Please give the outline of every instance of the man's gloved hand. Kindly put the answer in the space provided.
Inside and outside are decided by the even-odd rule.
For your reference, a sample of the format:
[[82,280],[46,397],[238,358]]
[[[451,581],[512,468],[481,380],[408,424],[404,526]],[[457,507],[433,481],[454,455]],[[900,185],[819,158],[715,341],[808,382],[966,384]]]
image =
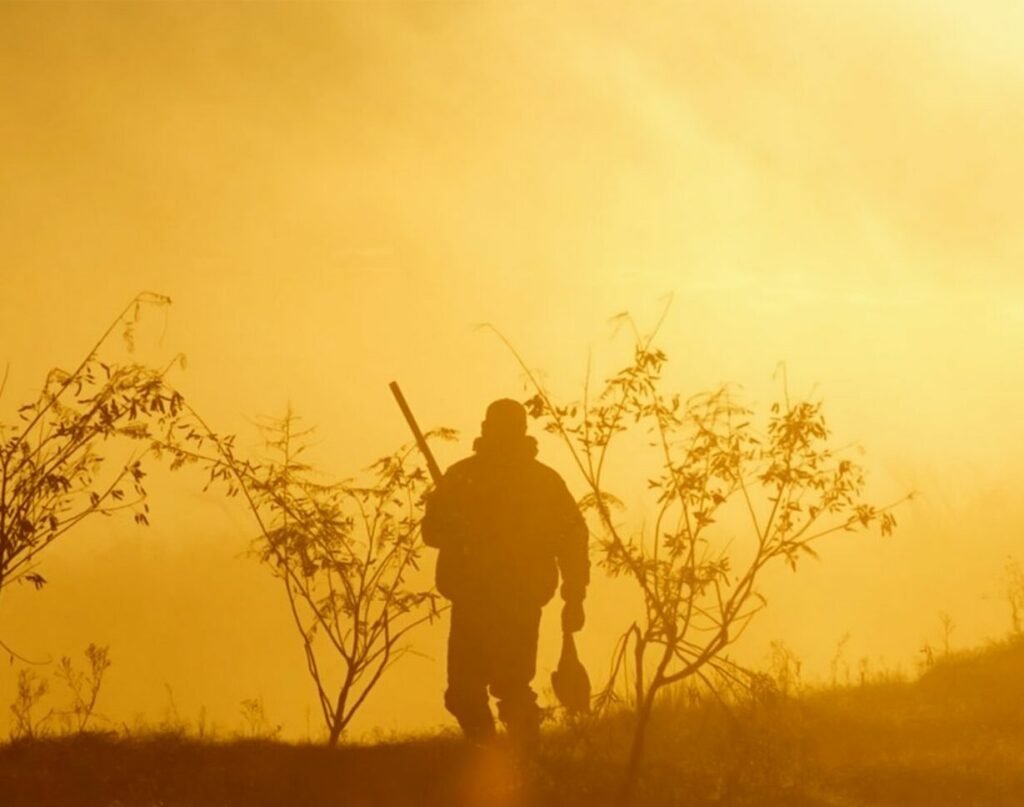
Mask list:
[[561,619],[563,632],[569,633],[573,633],[581,630],[584,625],[585,617],[582,600],[566,601],[562,610]]

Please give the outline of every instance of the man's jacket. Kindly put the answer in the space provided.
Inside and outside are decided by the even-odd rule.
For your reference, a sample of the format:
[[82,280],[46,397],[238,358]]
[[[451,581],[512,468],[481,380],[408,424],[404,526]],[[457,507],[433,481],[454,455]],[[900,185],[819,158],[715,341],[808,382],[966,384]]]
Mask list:
[[428,499],[422,529],[425,544],[439,549],[436,578],[437,590],[449,600],[486,603],[510,602],[540,606],[549,601],[557,588],[560,570],[562,579],[562,597],[567,601],[582,600],[589,580],[588,530],[575,502],[558,473],[536,460],[536,440],[526,436],[510,440],[476,439],[474,455],[451,466]]

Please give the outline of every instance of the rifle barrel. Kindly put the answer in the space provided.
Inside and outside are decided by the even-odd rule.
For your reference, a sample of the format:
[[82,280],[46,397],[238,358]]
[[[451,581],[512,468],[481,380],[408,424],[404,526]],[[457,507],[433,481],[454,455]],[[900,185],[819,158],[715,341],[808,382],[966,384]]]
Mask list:
[[420,429],[410,408],[397,382],[391,381],[389,387],[416,440],[419,449],[426,461],[429,472],[436,486],[440,481],[442,476],[441,471],[428,445],[425,437]]

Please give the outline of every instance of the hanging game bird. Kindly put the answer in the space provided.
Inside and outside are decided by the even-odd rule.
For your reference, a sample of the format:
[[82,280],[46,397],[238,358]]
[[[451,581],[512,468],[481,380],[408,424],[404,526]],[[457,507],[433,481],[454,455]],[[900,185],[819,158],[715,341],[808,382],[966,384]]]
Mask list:
[[570,714],[582,714],[590,711],[591,685],[587,672],[579,660],[573,636],[571,632],[564,632],[563,637],[562,650],[557,669],[551,673],[551,682],[553,690],[558,699]]

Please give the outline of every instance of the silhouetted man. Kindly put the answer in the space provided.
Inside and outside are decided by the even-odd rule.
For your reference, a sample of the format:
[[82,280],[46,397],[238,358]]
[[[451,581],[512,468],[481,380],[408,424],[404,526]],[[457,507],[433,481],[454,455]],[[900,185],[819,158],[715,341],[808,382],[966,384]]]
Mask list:
[[513,742],[523,750],[532,748],[538,735],[540,712],[530,681],[534,678],[541,609],[555,593],[561,571],[562,629],[574,633],[584,625],[583,601],[589,579],[588,530],[575,502],[558,473],[536,460],[537,444],[528,434],[525,407],[505,398],[489,405],[471,456],[450,467],[427,502],[422,534],[426,543],[439,549],[436,577],[438,591],[452,602],[448,654],[448,685],[444,702],[470,740],[484,741],[495,733],[487,689],[498,699],[498,712]]

